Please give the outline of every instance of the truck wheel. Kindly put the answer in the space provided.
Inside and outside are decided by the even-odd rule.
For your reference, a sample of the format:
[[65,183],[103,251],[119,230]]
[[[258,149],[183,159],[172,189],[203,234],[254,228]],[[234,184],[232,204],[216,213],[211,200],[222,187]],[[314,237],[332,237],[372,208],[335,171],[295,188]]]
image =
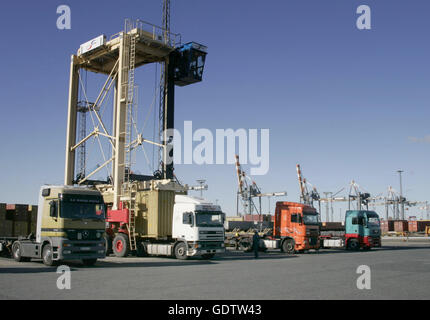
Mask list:
[[175,257],[180,260],[186,260],[188,259],[187,252],[187,246],[185,243],[181,242],[175,246]]
[[113,252],[112,248],[113,248],[112,240],[110,236],[107,235],[103,238],[105,238],[105,244],[106,252],[106,256],[108,256]]
[[113,250],[114,254],[118,257],[124,257],[128,256],[129,252],[129,240],[127,235],[120,233],[114,238],[113,243]]
[[22,257],[22,252],[21,245],[19,242],[15,242],[12,247],[12,252],[14,260],[18,262],[26,262],[31,261],[29,260],[31,259]]
[[244,239],[239,242],[239,246],[240,250],[246,253],[247,252],[251,252],[252,250],[252,246],[250,242]]
[[283,241],[282,246],[283,252],[284,252],[288,254],[294,254],[295,252],[295,243],[293,239],[287,239]]
[[350,239],[348,242],[347,247],[348,250],[354,251],[358,251],[360,248],[360,246],[358,240],[354,239]]
[[216,254],[202,254],[202,259],[207,260],[208,260],[212,259],[215,255]]
[[42,252],[42,256],[43,262],[46,266],[53,266],[55,263],[53,259],[52,248],[50,244],[46,244],[43,248]]
[[93,259],[83,259],[82,262],[84,266],[91,266],[95,265],[96,261],[97,263],[97,258]]

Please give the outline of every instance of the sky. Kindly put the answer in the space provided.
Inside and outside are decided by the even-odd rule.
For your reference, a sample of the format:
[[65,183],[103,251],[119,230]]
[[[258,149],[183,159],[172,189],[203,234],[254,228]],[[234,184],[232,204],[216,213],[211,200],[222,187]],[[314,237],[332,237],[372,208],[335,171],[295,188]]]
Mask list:
[[[288,196],[280,199],[300,200],[295,164],[300,164],[304,175],[320,192],[346,190],[339,195],[346,195],[352,179],[373,195],[385,194],[389,185],[399,191],[398,169],[403,170],[403,190],[408,199],[414,201],[430,201],[428,160],[430,156],[430,131],[428,127],[430,92],[429,66],[430,46],[428,40],[430,2],[423,0],[402,1],[398,0],[343,0],[225,1],[171,1],[171,32],[181,33],[183,42],[195,41],[209,47],[203,82],[185,87],[176,87],[175,125],[181,132],[184,121],[193,121],[193,129],[270,129],[270,169],[266,175],[252,177],[263,192],[287,191]],[[70,56],[75,53],[81,44],[101,34],[108,37],[122,30],[125,18],[140,19],[159,25],[162,19],[162,0],[126,1],[119,5],[117,1],[43,1],[0,2],[0,27],[3,31],[0,46],[0,120],[0,203],[36,203],[38,190],[42,184],[63,184]],[[181,165],[176,166],[176,174],[183,183],[196,184],[196,179],[206,179],[210,188],[203,195],[212,201],[217,201],[228,215],[235,215],[237,183],[235,165]],[[153,134],[151,109],[157,76],[157,66],[149,66],[137,71],[136,81],[139,86],[139,124],[149,123],[146,129],[149,136]],[[371,8],[371,30],[360,30],[356,27],[357,7],[364,4]],[[57,7],[63,3],[71,8],[71,30],[57,30]],[[85,84],[94,99],[104,77],[89,74]],[[136,171],[149,174],[143,155],[137,155]],[[422,211],[412,207],[406,214],[421,216]],[[335,206],[335,216],[339,216],[345,206]],[[385,210],[381,207],[376,210],[383,216]],[[273,214],[274,202],[272,198],[270,209]],[[262,203],[269,210],[269,202]],[[150,159],[152,148],[147,148]],[[249,173],[250,165],[243,168]]]

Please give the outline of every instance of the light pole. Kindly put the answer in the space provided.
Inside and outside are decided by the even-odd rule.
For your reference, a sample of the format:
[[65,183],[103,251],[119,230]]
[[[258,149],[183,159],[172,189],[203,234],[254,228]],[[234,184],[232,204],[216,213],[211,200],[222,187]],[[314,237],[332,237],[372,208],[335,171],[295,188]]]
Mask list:
[[198,184],[199,182],[200,186],[200,197],[203,198],[203,193],[204,185],[206,182],[206,180],[200,179],[201,180],[196,180]]
[[404,203],[403,199],[402,184],[402,175],[403,171],[402,170],[398,170],[400,181],[400,204],[401,216],[401,220],[404,220]]
[[[326,203],[326,222],[330,222],[330,218],[329,207],[331,204],[331,195],[334,193],[332,192],[323,192],[323,193],[325,196],[327,202]],[[330,194],[330,199],[329,197]]]

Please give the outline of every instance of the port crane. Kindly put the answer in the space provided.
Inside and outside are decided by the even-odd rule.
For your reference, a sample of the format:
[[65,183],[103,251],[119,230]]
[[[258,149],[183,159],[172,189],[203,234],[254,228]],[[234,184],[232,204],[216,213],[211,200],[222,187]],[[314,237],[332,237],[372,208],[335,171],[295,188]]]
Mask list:
[[[237,216],[241,215],[239,211],[239,202],[242,202],[243,213],[251,215],[255,212],[261,216],[262,213],[262,197],[275,197],[286,196],[288,192],[282,192],[262,193],[259,187],[256,182],[251,179],[242,168],[241,163],[240,165],[239,155],[236,155],[236,168],[238,183],[238,188],[236,206],[236,212]],[[253,200],[258,197],[258,208]]]
[[[207,47],[195,42],[182,43],[181,35],[170,32],[170,0],[163,0],[163,27],[141,20],[126,20],[122,31],[108,38],[102,35],[81,45],[77,53],[71,55],[68,106],[64,184],[94,185],[105,195],[105,200],[112,214],[120,214],[123,209],[128,208],[129,216],[126,225],[132,251],[136,248],[135,233],[136,183],[140,182],[153,185],[158,180],[169,181],[171,188],[183,189],[176,181],[173,160],[174,118],[175,106],[174,102],[176,86],[183,87],[202,81],[207,51]],[[137,118],[138,88],[135,82],[138,68],[142,69],[151,64],[162,65],[160,88],[159,127],[160,137],[151,139],[143,131],[139,131]],[[140,147],[146,156],[144,145],[158,146],[161,156],[158,169],[151,175],[135,174],[132,168],[134,164],[133,153]],[[99,92],[87,92],[87,88],[83,86],[82,71],[100,74],[106,77]],[[99,162],[91,172],[86,172],[86,148],[81,147],[94,138],[97,142],[100,150],[93,150],[92,154],[97,154]],[[79,116],[83,117],[91,118],[92,127],[79,132],[78,121]],[[93,179],[102,170],[107,170],[107,180]],[[85,103],[81,105],[77,102],[81,92],[84,97]],[[88,97],[98,97],[90,104]],[[95,85],[87,86],[93,90]]]

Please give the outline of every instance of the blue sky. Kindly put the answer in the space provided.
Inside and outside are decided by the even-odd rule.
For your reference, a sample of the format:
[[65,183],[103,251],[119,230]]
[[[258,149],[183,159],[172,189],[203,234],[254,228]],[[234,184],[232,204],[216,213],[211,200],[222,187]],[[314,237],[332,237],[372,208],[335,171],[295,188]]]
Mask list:
[[[404,169],[404,191],[410,200],[429,201],[428,140],[419,140],[430,134],[428,127],[430,92],[429,65],[430,47],[427,38],[430,22],[428,18],[430,3],[424,0],[400,1],[312,0],[264,1],[172,1],[171,30],[182,34],[183,41],[194,41],[207,45],[209,49],[203,83],[176,89],[176,124],[181,130],[184,121],[192,120],[194,128],[222,129],[227,128],[270,128],[270,170],[267,175],[254,177],[263,192],[288,191],[288,200],[299,200],[295,164],[300,163],[307,178],[320,192],[340,190],[353,179],[374,195],[384,192],[390,185],[399,190],[397,170]],[[0,202],[17,203],[36,203],[39,186],[45,183],[59,184],[63,182],[69,67],[70,55],[76,52],[80,44],[101,34],[112,35],[122,30],[125,18],[141,19],[161,25],[162,0],[128,1],[119,5],[117,1],[48,1],[1,2],[0,7],[0,26],[2,31],[0,94],[1,121],[0,130]],[[235,167],[230,165],[178,165],[175,172],[183,182],[192,184],[199,178],[206,178],[210,188],[204,195],[213,201],[218,200],[228,214],[234,214],[236,186]],[[144,115],[153,96],[154,68],[148,68],[137,75],[137,82],[142,85],[142,103],[139,110]],[[61,4],[68,4],[72,11],[72,29],[60,31],[56,27],[56,7]],[[372,29],[361,31],[356,28],[356,8],[364,3],[372,9]],[[412,209],[409,214],[418,214],[418,210]]]

